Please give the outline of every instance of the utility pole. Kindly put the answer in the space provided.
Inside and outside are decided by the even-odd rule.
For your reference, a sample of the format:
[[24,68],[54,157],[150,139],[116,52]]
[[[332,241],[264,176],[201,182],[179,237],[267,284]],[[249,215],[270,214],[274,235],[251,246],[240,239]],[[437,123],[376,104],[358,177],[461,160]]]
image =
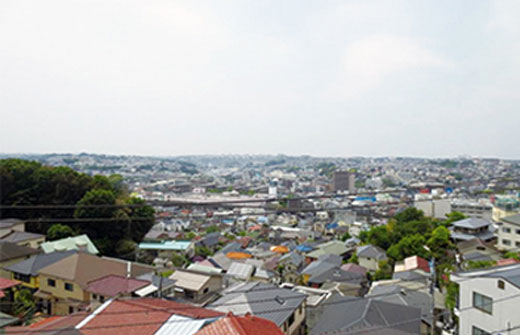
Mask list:
[[435,266],[435,259],[432,255],[432,257],[429,263],[431,276],[430,295],[431,293],[432,299],[431,312],[432,316],[431,331],[431,335],[435,335],[435,325],[436,321],[435,312],[435,283],[436,279]]

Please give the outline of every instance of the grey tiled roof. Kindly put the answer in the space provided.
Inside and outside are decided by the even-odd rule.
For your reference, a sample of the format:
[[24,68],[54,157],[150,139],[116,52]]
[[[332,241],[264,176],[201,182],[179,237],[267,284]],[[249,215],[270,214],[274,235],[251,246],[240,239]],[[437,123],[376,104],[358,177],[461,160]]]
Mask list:
[[472,229],[477,229],[491,225],[491,222],[482,219],[476,218],[468,218],[466,219],[465,219],[453,222],[452,224],[454,227]]
[[[208,305],[207,308],[213,309],[223,312],[227,312],[231,311],[235,314],[244,314],[248,312],[252,314],[272,321],[280,327],[289,317],[302,303],[306,299],[306,295],[283,288],[278,288],[274,285],[257,282],[251,282],[232,286],[222,292],[223,296],[212,304]],[[224,304],[224,306],[217,306]]]
[[316,335],[325,332],[333,332],[336,334],[347,334],[354,331],[360,331],[370,334],[420,334],[420,322],[421,310],[417,308],[400,305],[372,299],[335,296],[328,301],[328,305],[325,309],[319,320],[309,333],[311,335]]
[[515,215],[504,218],[502,218],[502,221],[508,223],[520,226],[520,214]]
[[518,264],[518,265],[504,269],[503,271],[498,271],[490,273],[483,275],[483,277],[502,278],[517,286],[518,287],[520,287],[520,264]]
[[359,246],[356,251],[358,257],[362,257],[373,258],[379,260],[387,259],[386,258],[386,253],[381,249],[375,246],[371,245],[366,245],[364,246]]

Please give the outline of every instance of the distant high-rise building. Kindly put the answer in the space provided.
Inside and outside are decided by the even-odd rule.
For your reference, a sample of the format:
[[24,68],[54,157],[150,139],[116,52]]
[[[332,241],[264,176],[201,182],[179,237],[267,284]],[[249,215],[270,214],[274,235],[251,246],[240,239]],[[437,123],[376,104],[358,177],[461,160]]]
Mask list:
[[333,177],[333,191],[337,192],[338,191],[347,191],[352,193],[355,192],[355,177],[353,172],[345,171],[335,171]]

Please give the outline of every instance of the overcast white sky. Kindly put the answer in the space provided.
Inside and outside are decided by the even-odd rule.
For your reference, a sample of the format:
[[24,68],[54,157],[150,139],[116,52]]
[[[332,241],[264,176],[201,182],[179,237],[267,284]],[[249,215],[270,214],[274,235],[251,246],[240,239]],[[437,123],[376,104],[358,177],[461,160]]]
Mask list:
[[0,153],[80,152],[155,155],[245,153],[258,154],[309,154],[319,156],[454,156],[462,154],[520,159],[520,0],[433,0],[429,1],[373,0],[312,1],[202,0],[1,0],[0,8]]

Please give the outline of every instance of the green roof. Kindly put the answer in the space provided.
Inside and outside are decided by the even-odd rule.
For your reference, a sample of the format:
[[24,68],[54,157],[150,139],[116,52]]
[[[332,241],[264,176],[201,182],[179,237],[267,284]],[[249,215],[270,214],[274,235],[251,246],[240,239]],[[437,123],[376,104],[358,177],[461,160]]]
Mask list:
[[60,251],[81,250],[85,251],[91,254],[99,254],[99,251],[87,235],[78,235],[80,236],[70,237],[50,242],[46,242],[41,245],[41,247],[45,253],[48,253],[56,251]]
[[345,246],[344,242],[333,240],[335,241],[330,241],[322,244],[318,246],[316,250],[312,251],[307,254],[307,257],[316,258],[317,258],[323,255],[330,254],[336,255],[340,256],[348,252],[349,250],[350,249]]

